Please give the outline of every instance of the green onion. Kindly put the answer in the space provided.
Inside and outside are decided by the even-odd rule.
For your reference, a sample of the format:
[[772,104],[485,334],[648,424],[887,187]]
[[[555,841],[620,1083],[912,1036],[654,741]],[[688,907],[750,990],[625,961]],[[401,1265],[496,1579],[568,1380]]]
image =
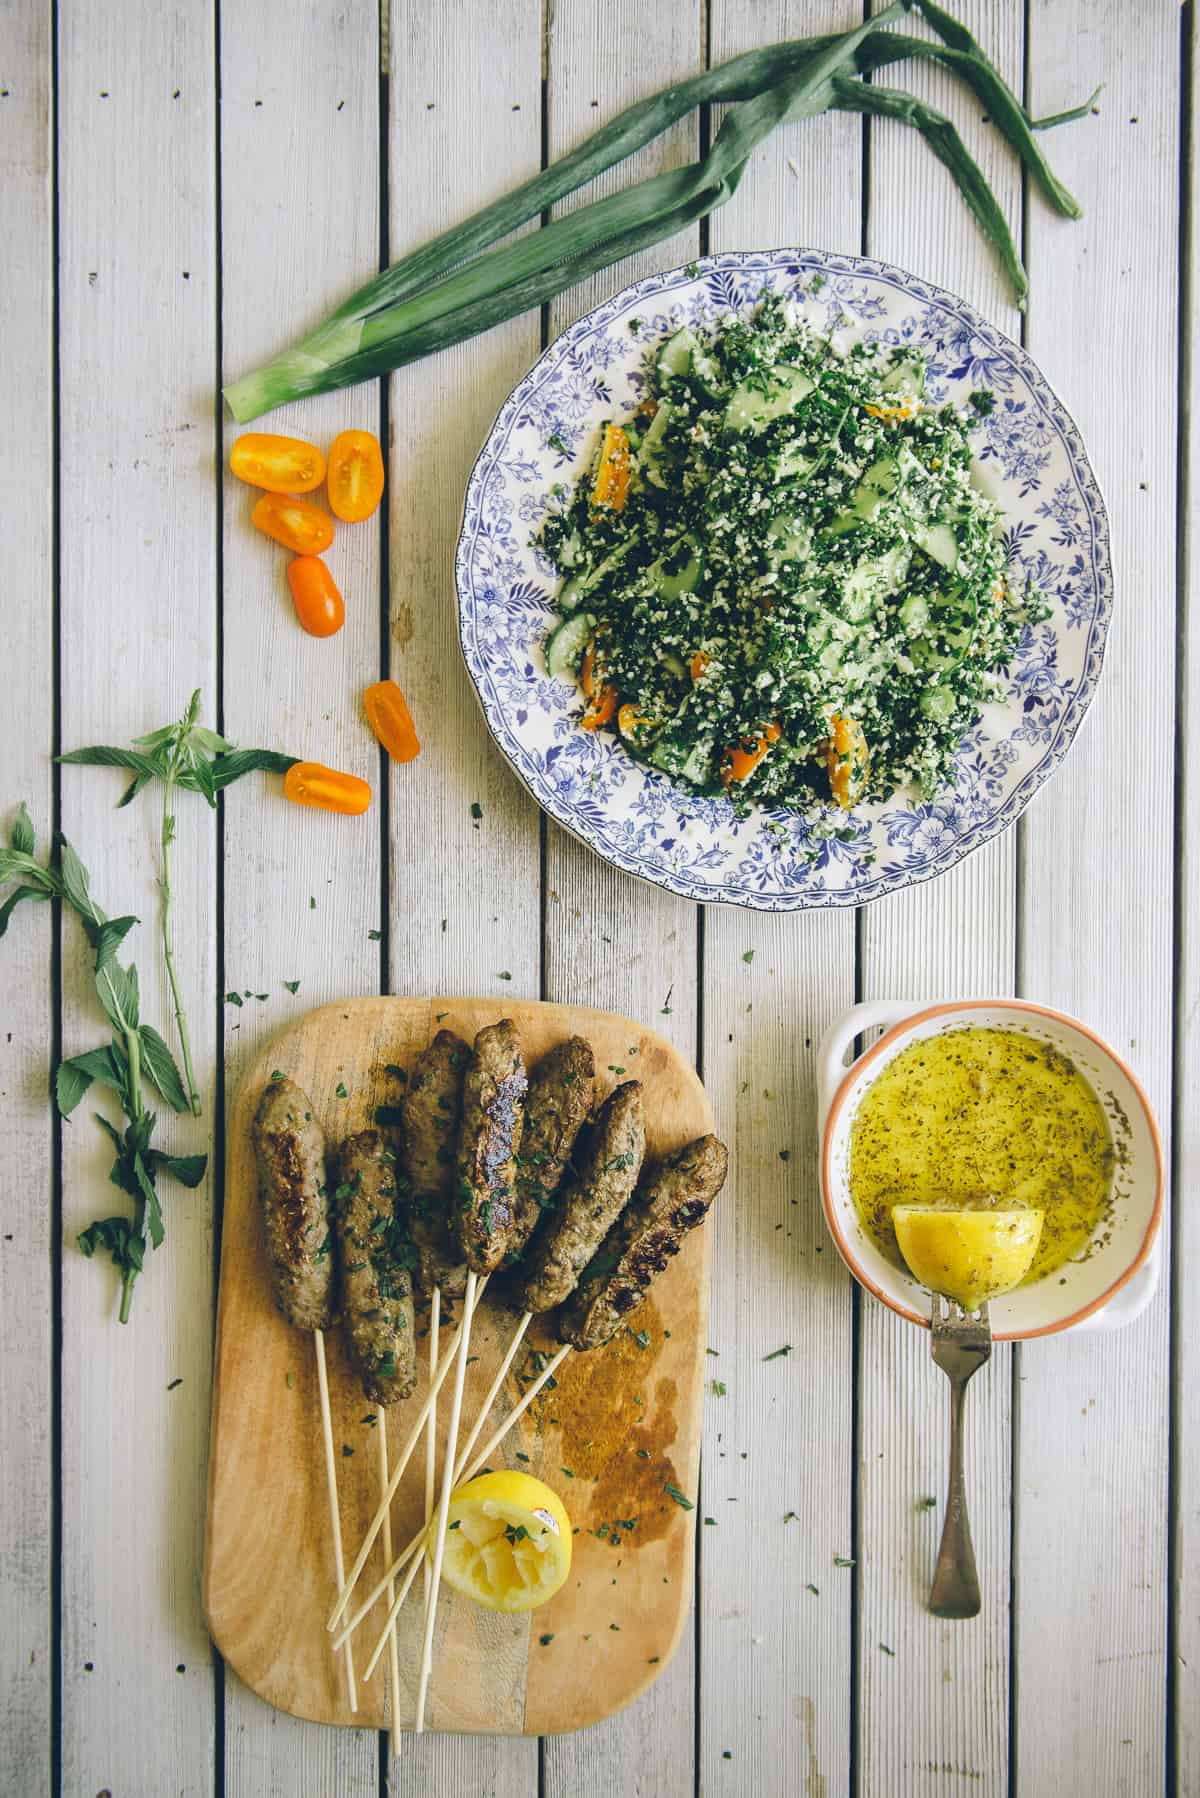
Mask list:
[[[1027,281],[1000,206],[947,118],[911,95],[866,83],[858,77],[909,57],[936,60],[970,86],[1052,204],[1066,216],[1078,217],[1078,204],[1054,176],[1034,140],[1033,131],[1080,116],[1088,107],[1034,122],[965,29],[931,0],[895,0],[853,32],[790,41],[744,55],[633,106],[574,151],[496,202],[407,256],[353,294],[309,338],[224,390],[234,418],[243,423],[289,400],[371,379],[478,334],[550,299],[588,276],[672,235],[726,202],[742,178],[754,149],[781,123],[839,110],[870,112],[912,124],[948,166],[1023,305]],[[699,104],[732,103],[705,158],[681,169],[650,177],[571,212],[515,242],[489,247],[646,144]],[[942,42],[881,31],[915,6]]]

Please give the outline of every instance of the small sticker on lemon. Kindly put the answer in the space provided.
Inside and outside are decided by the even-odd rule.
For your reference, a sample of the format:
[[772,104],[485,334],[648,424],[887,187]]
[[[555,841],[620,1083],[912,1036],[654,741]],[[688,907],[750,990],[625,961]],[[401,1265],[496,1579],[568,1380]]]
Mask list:
[[925,1287],[959,1301],[968,1311],[1018,1286],[1031,1266],[1040,1239],[1044,1215],[1041,1210],[952,1210],[933,1206],[897,1205],[891,1211],[898,1245],[912,1273]]
[[571,1565],[572,1539],[570,1519],[558,1495],[543,1482],[522,1471],[504,1470],[484,1474],[453,1492],[450,1503],[442,1575],[451,1585],[489,1610],[512,1613],[533,1609],[553,1596],[566,1580]]

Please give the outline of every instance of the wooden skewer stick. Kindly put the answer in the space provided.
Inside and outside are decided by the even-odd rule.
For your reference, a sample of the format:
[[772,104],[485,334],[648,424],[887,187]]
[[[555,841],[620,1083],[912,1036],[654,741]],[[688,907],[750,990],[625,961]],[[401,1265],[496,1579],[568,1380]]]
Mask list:
[[[399,1709],[400,1691],[397,1634],[394,1623],[388,1632],[389,1676],[391,1696],[391,1725],[393,1737],[397,1735],[399,1728]],[[379,1464],[381,1491],[386,1492],[388,1484],[387,1410],[381,1404],[378,1408]],[[392,1539],[390,1508],[385,1516],[381,1534],[381,1546],[385,1565],[390,1564],[392,1557]],[[389,1579],[387,1589],[389,1606],[394,1598],[394,1582]]]
[[[367,1531],[346,1581],[340,1589],[336,1603],[327,1621],[327,1629],[333,1630],[345,1610],[416,1444],[420,1437],[441,1385],[453,1366],[457,1348],[465,1333],[469,1337],[472,1308],[465,1303],[456,1339],[446,1356],[440,1360],[438,1370],[421,1409],[412,1425],[390,1477],[387,1491]],[[475,1304],[479,1301],[486,1283],[486,1275],[475,1288]]]
[[[436,1487],[436,1447],[437,1415],[436,1406],[429,1413],[426,1434],[424,1517],[427,1530],[432,1516]],[[441,1298],[440,1286],[435,1285],[431,1295],[429,1347],[429,1372],[431,1387],[437,1371],[439,1358],[440,1311]],[[425,1598],[427,1605],[429,1598],[430,1572],[427,1561],[425,1567]]]
[[468,1273],[464,1308],[466,1313],[459,1341],[444,1464],[444,1473],[437,1519],[432,1571],[425,1615],[425,1625],[419,1677],[414,1732],[423,1734],[425,1705],[432,1660],[433,1638],[451,1495],[455,1484],[454,1476],[470,1328],[476,1301],[477,1275],[472,1268]]
[[[331,1414],[325,1353],[324,1332],[318,1329],[313,1332],[324,1443],[331,1530],[333,1538],[335,1569],[339,1592],[344,1582],[343,1551]],[[344,1646],[349,1703],[351,1713],[357,1713],[357,1694],[351,1644],[347,1642]]]
[[[461,1463],[455,1474],[455,1485],[474,1478],[488,1462],[496,1449],[573,1349],[571,1344],[561,1346],[514,1408],[504,1419],[468,1468],[464,1468]],[[426,1541],[426,1532],[422,1531],[408,1545],[390,1571],[395,1575]],[[400,1589],[388,1619],[389,1625],[401,1608],[411,1584],[410,1577]],[[370,1609],[366,1604],[336,1640],[334,1646],[345,1640]],[[376,1664],[386,1642],[386,1628],[375,1647],[367,1668],[368,1677]],[[372,1604],[379,1595],[380,1587],[372,1596]]]
[[[484,1423],[499,1392],[532,1316],[528,1311],[521,1319],[481,1408],[469,1438],[457,1457],[454,1479],[455,1488],[462,1483],[462,1475]],[[372,1608],[383,1587],[382,1581],[344,1627],[334,1646],[345,1640]],[[397,1574],[427,1534],[432,1506],[428,1501],[427,1489],[426,1528],[413,1539],[400,1557],[390,1565],[390,1574]],[[410,1579],[401,1596],[401,1604],[411,1586]],[[426,1603],[429,1582],[426,1578]]]

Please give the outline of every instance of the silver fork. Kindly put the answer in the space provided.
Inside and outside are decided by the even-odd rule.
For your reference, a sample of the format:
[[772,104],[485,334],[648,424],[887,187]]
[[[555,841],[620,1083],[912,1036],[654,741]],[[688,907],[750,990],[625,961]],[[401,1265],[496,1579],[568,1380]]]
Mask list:
[[977,1615],[982,1605],[967,1512],[962,1459],[962,1424],[966,1385],[974,1373],[990,1358],[992,1343],[987,1303],[975,1313],[968,1313],[956,1302],[934,1293],[931,1314],[932,1360],[949,1377],[951,1388],[951,1431],[949,1476],[946,1513],[929,1604],[932,1614],[949,1619],[964,1619]]

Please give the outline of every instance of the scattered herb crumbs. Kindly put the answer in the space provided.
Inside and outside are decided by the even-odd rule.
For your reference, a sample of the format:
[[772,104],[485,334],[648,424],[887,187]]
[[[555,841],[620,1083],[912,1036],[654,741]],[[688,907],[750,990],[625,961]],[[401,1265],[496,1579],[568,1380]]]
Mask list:
[[553,1632],[540,1634],[539,1641],[540,1645],[544,1647],[549,1645],[554,1639]]
[[814,1595],[818,1596],[820,1595],[819,1590],[814,1584],[808,1583],[806,1586],[806,1590]]
[[703,1522],[705,1526],[716,1526],[716,1519],[705,1515]]
[[778,1349],[762,1357],[764,1362],[768,1362],[778,1358],[785,1357],[792,1351],[792,1345],[785,1344]]
[[310,909],[315,910],[317,906],[317,903],[315,897],[310,895],[309,904]]
[[353,1457],[355,1450],[351,1445],[343,1443],[342,1448],[342,1456],[345,1458]]
[[372,928],[367,931],[368,940],[377,942],[381,940],[381,930],[377,928]]
[[755,949],[751,948],[743,952],[742,957],[743,962],[748,965],[754,961]]
[[879,1646],[883,1653],[895,1659],[895,1651],[890,1647],[881,1641]]
[[294,1374],[289,1370],[285,1376],[285,1382],[287,1389],[291,1390],[294,1386]]
[[343,1081],[339,1081],[335,1090],[336,1097],[340,1099],[344,1099],[348,1097],[347,1089]]
[[694,1504],[675,1486],[667,1481],[662,1489],[682,1508],[689,1511],[694,1509]]
[[264,1002],[268,1000],[270,995],[264,992],[254,994],[255,999],[261,1002]]
[[931,1510],[936,1508],[937,1502],[936,1497],[927,1495],[917,1500],[916,1509],[922,1512]]
[[272,1071],[270,1078],[272,1083],[283,1080],[285,1077],[283,1070],[277,1069]]
[[791,1521],[798,1520],[798,1514],[793,1510],[789,1510],[784,1516],[783,1520],[785,1525]]
[[288,991],[294,995],[298,993],[301,984],[300,980],[286,980],[282,983]]
[[836,1567],[851,1568],[856,1564],[854,1559],[840,1556],[835,1556],[833,1562]]
[[725,1382],[714,1379],[711,1383],[711,1388],[712,1392],[715,1397],[723,1397],[727,1395],[727,1386]]
[[228,991],[225,996],[225,1003],[234,1005],[240,1009],[243,1005],[243,999],[240,993],[236,991]]
[[474,827],[478,829],[479,823],[483,816],[483,808],[479,802],[475,801],[470,804],[470,813],[471,817],[474,822]]
[[714,1358],[719,1356],[719,1351],[718,1351],[711,1347],[706,1347],[706,1355]]
[[513,980],[511,971],[504,970],[506,971],[500,971],[497,976],[500,980],[509,981]]
[[182,1377],[177,1377],[167,1385],[166,1390],[169,1392],[174,1390],[183,1383]]
[[573,1479],[576,1477],[574,1472],[563,1465],[560,1470],[564,1476]]

